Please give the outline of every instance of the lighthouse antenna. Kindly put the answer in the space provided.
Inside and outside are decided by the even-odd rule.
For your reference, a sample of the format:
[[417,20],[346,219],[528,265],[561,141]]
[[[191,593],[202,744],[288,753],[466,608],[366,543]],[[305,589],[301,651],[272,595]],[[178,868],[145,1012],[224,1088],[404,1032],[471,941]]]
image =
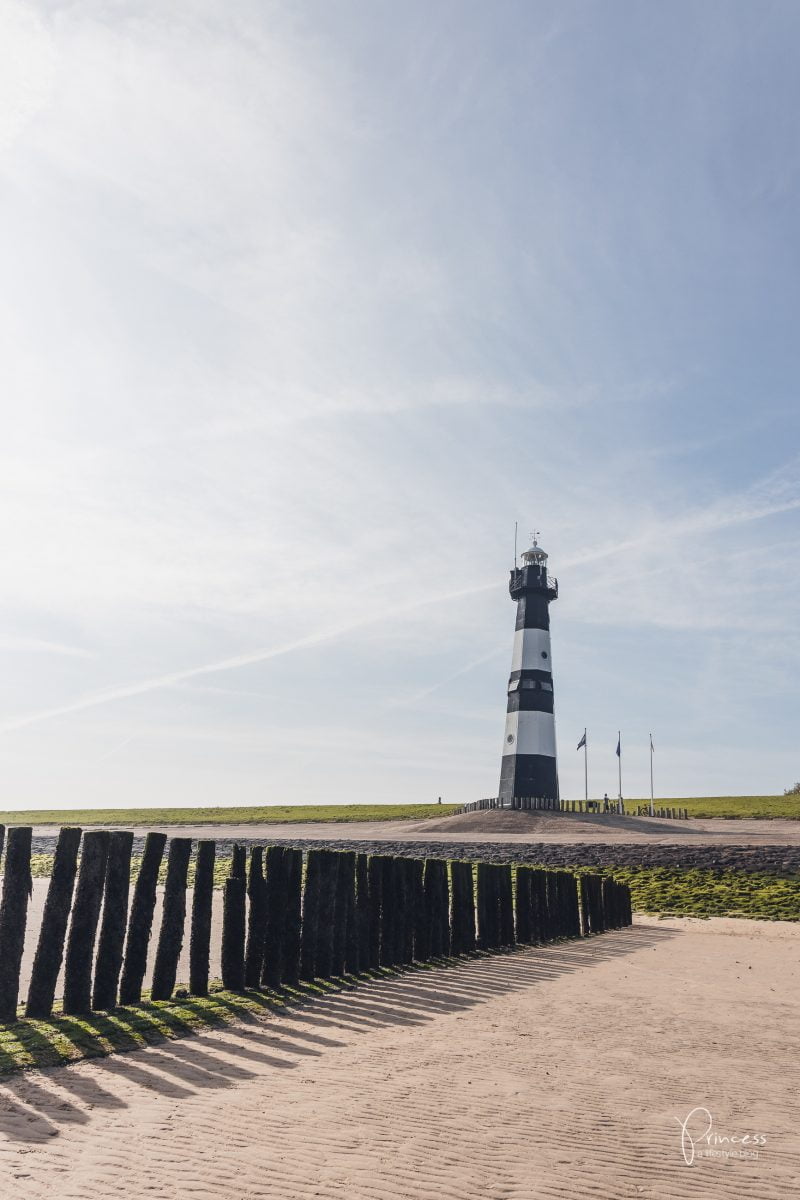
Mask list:
[[514,548],[514,569],[517,570],[517,542],[518,522],[515,521]]

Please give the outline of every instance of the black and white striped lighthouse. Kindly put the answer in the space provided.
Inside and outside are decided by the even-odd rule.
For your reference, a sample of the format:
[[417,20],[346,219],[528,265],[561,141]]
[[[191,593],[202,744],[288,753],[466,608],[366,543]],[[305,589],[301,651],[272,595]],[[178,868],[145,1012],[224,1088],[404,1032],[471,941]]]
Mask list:
[[558,787],[550,633],[549,603],[558,597],[558,581],[547,573],[547,553],[540,547],[534,533],[531,548],[522,554],[522,566],[512,569],[509,587],[511,598],[517,602],[517,616],[508,693],[507,711],[499,793],[500,805],[510,806],[515,798],[529,797],[550,800],[558,800]]

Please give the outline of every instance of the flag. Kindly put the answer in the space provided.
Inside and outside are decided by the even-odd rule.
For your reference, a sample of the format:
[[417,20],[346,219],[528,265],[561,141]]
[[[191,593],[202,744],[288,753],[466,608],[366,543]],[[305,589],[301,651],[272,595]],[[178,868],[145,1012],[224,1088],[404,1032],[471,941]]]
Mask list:
[[621,736],[619,736],[618,739],[618,743],[616,749],[616,755],[621,758]]
[[651,753],[654,753],[654,747],[653,742],[652,735],[650,735],[650,747]]
[[578,750],[586,746],[587,742],[586,732],[585,732],[578,744],[576,748]]

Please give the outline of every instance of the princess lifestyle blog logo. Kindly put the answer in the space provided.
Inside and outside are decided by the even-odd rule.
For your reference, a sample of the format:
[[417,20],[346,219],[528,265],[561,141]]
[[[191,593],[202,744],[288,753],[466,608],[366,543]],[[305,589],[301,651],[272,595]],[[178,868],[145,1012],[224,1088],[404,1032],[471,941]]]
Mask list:
[[766,1145],[767,1136],[759,1132],[737,1133],[721,1133],[716,1130],[711,1112],[705,1107],[697,1106],[683,1119],[676,1117],[681,1133],[681,1149],[686,1166],[692,1166],[697,1159],[728,1159],[759,1160],[759,1150]]

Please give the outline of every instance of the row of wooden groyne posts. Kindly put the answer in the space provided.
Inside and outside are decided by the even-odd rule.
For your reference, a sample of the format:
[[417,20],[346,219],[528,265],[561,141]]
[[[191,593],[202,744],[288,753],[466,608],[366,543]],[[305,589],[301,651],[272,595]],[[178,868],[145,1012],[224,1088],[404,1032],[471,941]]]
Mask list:
[[[511,946],[587,936],[632,924],[630,889],[608,876],[528,867],[365,854],[316,848],[234,846],[223,888],[221,979],[227,989],[275,988]],[[71,1014],[141,1003],[160,876],[166,852],[163,904],[149,999],[168,1000],[174,995],[191,890],[188,991],[195,996],[208,995],[216,842],[199,840],[192,863],[192,839],[163,834],[148,832],[136,871],[132,832],[63,828],[57,842],[25,1007],[27,1018],[48,1018],[53,1012],[58,979],[64,966],[63,1013]],[[21,966],[31,888],[32,829],[13,826],[8,833],[0,908],[0,1022],[17,1020]],[[5,831],[0,825],[0,852]]]
[[[600,810],[600,801],[572,801],[552,798],[530,797],[515,797],[505,802],[496,797],[492,797],[466,803],[457,809],[457,813],[464,813],[502,808],[520,810],[556,811],[566,813],[591,812],[596,815]],[[651,814],[649,806],[639,804],[636,815],[651,815],[655,817],[671,819],[688,819],[688,809],[681,807],[654,807]],[[609,801],[609,813],[617,814],[617,800]]]

